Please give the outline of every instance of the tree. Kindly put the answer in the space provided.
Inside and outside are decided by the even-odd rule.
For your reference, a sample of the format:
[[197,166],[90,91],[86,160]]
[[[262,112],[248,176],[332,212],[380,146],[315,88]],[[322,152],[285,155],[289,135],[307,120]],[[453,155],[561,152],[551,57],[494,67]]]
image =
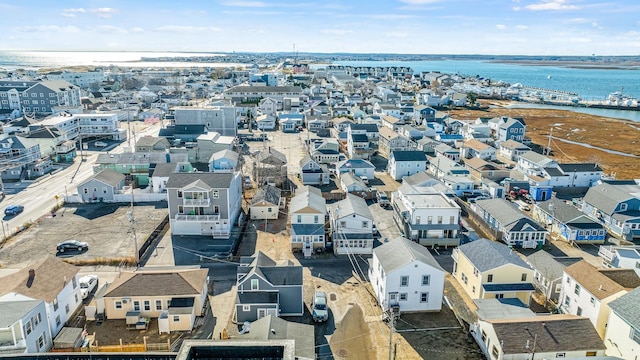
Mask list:
[[478,94],[474,92],[467,92],[466,96],[468,101],[469,105],[473,105],[476,103],[478,96]]

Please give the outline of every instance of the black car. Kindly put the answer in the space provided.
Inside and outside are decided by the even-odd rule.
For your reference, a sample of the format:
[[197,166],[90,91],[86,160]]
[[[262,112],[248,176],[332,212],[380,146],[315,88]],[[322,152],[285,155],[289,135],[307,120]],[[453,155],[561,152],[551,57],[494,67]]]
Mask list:
[[88,250],[89,245],[87,242],[83,242],[76,240],[69,240],[62,242],[57,245],[57,251],[62,252],[69,251],[67,250],[72,250],[83,251]]

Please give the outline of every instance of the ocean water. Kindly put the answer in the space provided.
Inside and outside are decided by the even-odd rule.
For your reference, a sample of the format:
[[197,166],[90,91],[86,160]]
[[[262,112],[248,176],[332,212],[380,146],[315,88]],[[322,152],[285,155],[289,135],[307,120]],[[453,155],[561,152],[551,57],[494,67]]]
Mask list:
[[19,68],[32,69],[82,65],[103,66],[108,66],[112,65],[132,67],[163,67],[170,68],[191,66],[200,67],[215,67],[240,66],[243,64],[235,63],[219,63],[190,61],[188,62],[163,62],[141,61],[142,58],[175,57],[220,56],[227,56],[223,54],[210,53],[153,52],[109,52],[89,51],[83,52],[61,51],[57,52],[53,51],[8,51],[0,50],[0,68],[11,70]]
[[478,76],[496,81],[501,80],[511,84],[520,83],[527,86],[577,93],[583,100],[605,100],[610,93],[622,90],[624,95],[640,99],[640,70],[636,69],[623,70],[619,69],[580,69],[550,66],[505,64],[482,61],[462,60],[436,60],[434,61],[342,61],[334,63],[341,65],[364,66],[410,66],[415,72],[430,71],[439,71],[445,73],[473,76]]

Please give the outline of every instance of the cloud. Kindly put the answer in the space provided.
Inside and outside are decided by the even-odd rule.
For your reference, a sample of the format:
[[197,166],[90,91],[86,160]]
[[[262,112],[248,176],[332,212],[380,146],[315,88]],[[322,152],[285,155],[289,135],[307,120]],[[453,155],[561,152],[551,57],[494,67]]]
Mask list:
[[321,30],[321,33],[329,35],[343,35],[351,33],[353,33],[353,31],[351,30],[333,29],[324,29],[326,30]]
[[495,27],[500,30],[502,30],[506,29],[506,25],[502,24],[496,24]]
[[387,32],[386,35],[392,37],[401,38],[405,38],[409,36],[409,34],[405,32],[399,31],[394,31],[390,32]]
[[153,30],[159,32],[164,32],[185,33],[189,33],[193,34],[197,33],[218,32],[222,31],[222,29],[215,27],[204,27],[188,26],[172,25],[163,26],[154,28]]
[[526,25],[516,25],[516,28],[521,30],[528,29],[528,26]]
[[61,15],[64,17],[72,18],[77,16],[77,14],[91,13],[96,15],[102,18],[111,18],[112,15],[118,12],[117,10],[112,8],[105,7],[103,8],[95,8],[91,9],[79,8],[71,8],[63,9]]
[[404,14],[366,14],[362,16],[366,18],[377,19],[400,20],[405,19],[416,18],[417,16],[418,15]]
[[541,0],[543,1],[536,4],[525,5],[525,9],[533,11],[562,10],[574,10],[579,8],[574,5],[567,4],[567,0]]
[[90,9],[89,12],[96,14],[100,17],[103,18],[111,18],[111,17],[114,13],[118,13],[116,9],[110,8],[104,7],[106,8],[102,8]]
[[130,29],[130,32],[135,33],[143,33],[144,31],[144,29],[140,27],[135,27]]
[[228,2],[224,2],[221,4],[225,6],[240,7],[267,7],[267,3],[260,1],[226,1]]
[[17,32],[43,32],[47,33],[56,32],[65,32],[67,33],[78,32],[81,30],[74,26],[69,26],[47,25],[42,25],[40,26],[28,26],[20,27],[16,28]]
[[125,28],[109,25],[99,25],[92,28],[98,31],[103,33],[120,34],[125,34],[129,32]]
[[415,5],[423,5],[436,3],[440,1],[441,0],[398,0],[401,2],[406,4]]

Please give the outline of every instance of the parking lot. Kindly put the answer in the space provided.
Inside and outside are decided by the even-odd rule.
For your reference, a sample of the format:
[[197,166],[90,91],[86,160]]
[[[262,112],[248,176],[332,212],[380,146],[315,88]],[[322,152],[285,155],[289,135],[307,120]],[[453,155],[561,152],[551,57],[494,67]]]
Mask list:
[[[4,267],[23,267],[35,259],[41,259],[48,255],[54,255],[63,259],[88,261],[97,260],[116,262],[120,260],[134,258],[134,238],[133,229],[139,247],[160,223],[167,214],[166,203],[161,203],[136,204],[134,208],[135,227],[130,223],[127,214],[132,208],[124,204],[85,204],[74,206],[65,206],[58,210],[54,216],[47,216],[36,220],[32,226],[10,239],[0,251],[0,263]],[[58,253],[56,249],[56,244],[71,239],[75,239],[89,243],[89,249],[83,252],[73,251]]]

